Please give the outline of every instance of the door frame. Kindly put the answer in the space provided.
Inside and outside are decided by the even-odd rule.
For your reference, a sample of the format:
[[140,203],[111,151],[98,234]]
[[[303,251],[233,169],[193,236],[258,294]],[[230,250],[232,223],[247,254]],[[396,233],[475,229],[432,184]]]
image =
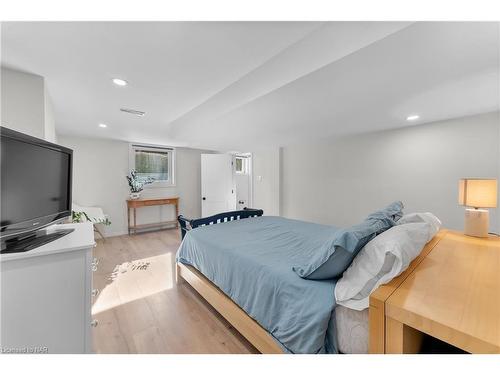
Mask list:
[[[248,158],[248,172],[249,184],[248,189],[249,195],[247,205],[249,208],[253,208],[254,194],[253,170],[253,154],[251,153],[234,153],[233,156],[233,176],[237,175],[236,174],[235,158],[238,157]],[[235,188],[236,190],[236,185]],[[237,195],[237,190],[236,193]]]

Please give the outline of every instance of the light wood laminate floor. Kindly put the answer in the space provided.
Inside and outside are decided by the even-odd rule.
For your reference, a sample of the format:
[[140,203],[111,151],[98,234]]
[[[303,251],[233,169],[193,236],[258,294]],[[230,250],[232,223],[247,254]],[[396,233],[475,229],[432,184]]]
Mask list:
[[100,290],[99,295],[94,298],[92,311],[94,319],[98,319],[98,325],[93,330],[93,349],[97,353],[257,353],[256,349],[249,343],[187,284],[175,285],[175,254],[180,243],[180,234],[177,228],[131,236],[110,237],[105,241],[97,240],[97,246],[94,250],[94,255],[99,261],[98,268],[93,277],[94,287]]

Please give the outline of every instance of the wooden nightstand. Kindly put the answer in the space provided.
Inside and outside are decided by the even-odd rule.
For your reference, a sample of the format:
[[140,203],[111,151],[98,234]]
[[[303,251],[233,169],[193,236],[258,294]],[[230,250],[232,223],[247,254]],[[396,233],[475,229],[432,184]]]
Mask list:
[[492,237],[483,239],[466,236],[457,232],[447,231],[444,236],[415,269],[385,302],[385,353],[414,353],[419,352],[422,339],[426,334],[470,353],[500,353],[500,237]]

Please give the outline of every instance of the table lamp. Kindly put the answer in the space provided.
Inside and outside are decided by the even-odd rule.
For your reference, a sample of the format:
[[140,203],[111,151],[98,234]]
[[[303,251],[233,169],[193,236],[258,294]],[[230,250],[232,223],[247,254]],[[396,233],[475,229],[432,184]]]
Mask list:
[[493,208],[497,207],[497,179],[481,179],[467,178],[459,180],[459,204],[468,207],[465,211],[465,227],[464,234],[477,237],[487,237],[489,228],[489,213],[488,208]]

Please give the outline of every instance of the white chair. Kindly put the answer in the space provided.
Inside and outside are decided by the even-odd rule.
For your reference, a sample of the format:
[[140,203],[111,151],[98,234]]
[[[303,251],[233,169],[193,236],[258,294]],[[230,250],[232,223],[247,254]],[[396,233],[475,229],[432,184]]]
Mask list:
[[72,205],[72,211],[77,212],[75,213],[83,212],[82,221],[88,221],[92,222],[95,231],[97,231],[104,241],[105,237],[100,229],[98,225],[107,223],[109,218],[108,215],[104,214],[102,208],[98,207],[87,207],[81,206],[73,202]]

